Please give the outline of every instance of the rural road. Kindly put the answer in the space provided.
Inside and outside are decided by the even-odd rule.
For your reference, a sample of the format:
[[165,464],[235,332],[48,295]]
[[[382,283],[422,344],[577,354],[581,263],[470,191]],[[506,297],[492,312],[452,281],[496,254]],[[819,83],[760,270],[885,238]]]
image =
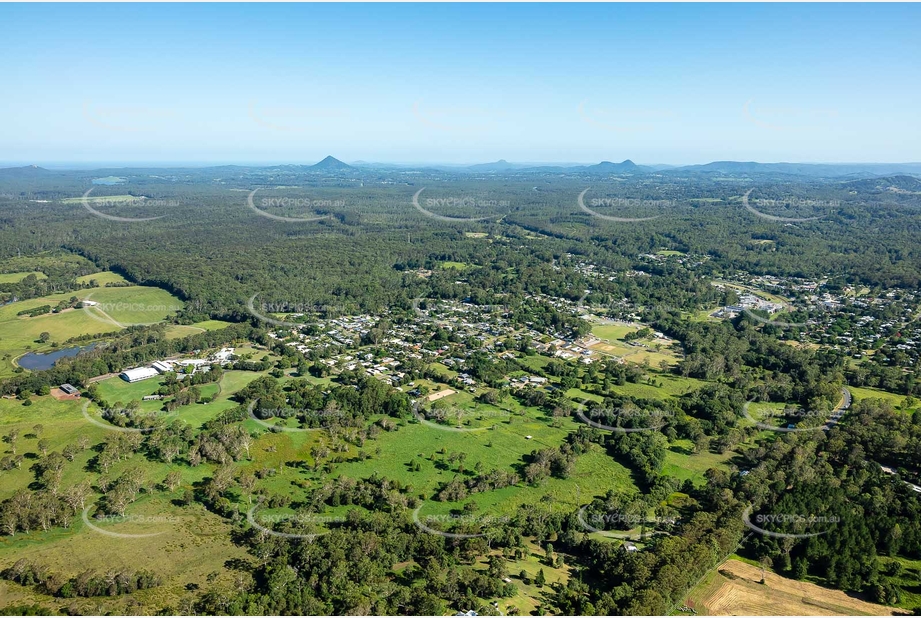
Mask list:
[[839,422],[841,418],[850,406],[852,402],[852,397],[850,391],[846,388],[842,388],[842,400],[837,407],[833,410],[831,415],[822,430],[828,431]]
[[[881,469],[886,473],[898,477],[898,474],[896,470],[890,467],[881,465]],[[907,481],[901,481],[910,487],[914,491],[921,494],[921,486],[916,485]]]

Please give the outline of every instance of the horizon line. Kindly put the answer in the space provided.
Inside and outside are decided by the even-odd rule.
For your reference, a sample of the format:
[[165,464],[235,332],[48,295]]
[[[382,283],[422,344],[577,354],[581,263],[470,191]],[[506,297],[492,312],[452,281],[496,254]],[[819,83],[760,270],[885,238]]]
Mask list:
[[[464,168],[479,165],[502,163],[518,166],[539,167],[572,167],[596,165],[603,163],[619,164],[628,161],[642,167],[665,166],[677,168],[724,162],[769,165],[783,164],[794,165],[921,165],[921,160],[917,161],[798,161],[794,160],[774,161],[719,159],[688,163],[639,163],[628,158],[621,161],[606,159],[599,161],[579,162],[535,161],[511,161],[504,159],[459,163],[431,161],[427,162],[399,161],[367,161],[362,159],[347,161],[331,155],[327,155],[351,166],[360,167],[387,166],[414,167],[443,167]],[[62,171],[73,171],[99,169],[129,169],[143,167],[201,168],[229,166],[250,167],[299,166],[311,166],[323,161],[326,157],[312,162],[278,161],[211,160],[175,161],[163,160],[155,161],[133,160],[111,161],[48,161],[42,162],[0,161],[0,169],[12,169],[26,167],[37,167]]]

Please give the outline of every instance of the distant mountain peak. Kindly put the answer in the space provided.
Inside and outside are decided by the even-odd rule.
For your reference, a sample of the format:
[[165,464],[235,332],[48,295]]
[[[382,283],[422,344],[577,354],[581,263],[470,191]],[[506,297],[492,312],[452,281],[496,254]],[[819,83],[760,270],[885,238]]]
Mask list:
[[4,168],[0,169],[0,176],[7,178],[30,178],[34,177],[51,175],[54,173],[37,165],[29,165],[20,167]]
[[351,169],[351,166],[341,161],[330,155],[311,167],[312,169],[325,170]]
[[626,172],[634,172],[643,170],[646,168],[641,168],[635,164],[632,160],[628,159],[620,163],[616,163],[609,161],[603,161],[598,164],[586,167],[586,169],[590,171],[607,172],[617,173]]

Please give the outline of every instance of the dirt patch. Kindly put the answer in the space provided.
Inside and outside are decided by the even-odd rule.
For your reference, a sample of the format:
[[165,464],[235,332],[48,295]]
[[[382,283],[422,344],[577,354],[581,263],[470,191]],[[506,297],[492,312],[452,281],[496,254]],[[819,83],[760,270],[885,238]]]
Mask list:
[[80,393],[72,394],[68,394],[58,388],[54,388],[50,390],[50,395],[59,401],[70,400],[76,400],[81,398]]
[[702,613],[713,615],[749,615],[754,616],[771,615],[804,616],[869,615],[893,615],[901,612],[897,609],[864,601],[837,590],[828,589],[816,584],[789,579],[769,572],[765,573],[765,584],[761,584],[762,574],[760,568],[730,558],[718,568],[719,574],[704,593]]
[[433,402],[456,393],[456,391],[450,388],[446,388],[436,393],[431,394],[427,396],[428,401]]

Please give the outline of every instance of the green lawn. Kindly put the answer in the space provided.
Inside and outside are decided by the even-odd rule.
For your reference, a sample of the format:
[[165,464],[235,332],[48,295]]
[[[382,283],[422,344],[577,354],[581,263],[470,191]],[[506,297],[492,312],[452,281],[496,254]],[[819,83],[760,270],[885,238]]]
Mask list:
[[208,331],[218,330],[227,327],[233,323],[225,321],[219,320],[205,320],[207,321],[198,322],[191,325],[193,327],[202,329]]
[[735,456],[734,452],[729,452],[725,454],[720,454],[708,452],[692,453],[693,443],[689,440],[683,440],[679,439],[672,442],[666,454],[666,462],[663,468],[663,473],[677,478],[683,481],[689,479],[697,485],[704,485],[704,473],[711,468],[729,470],[728,460]]
[[14,283],[18,283],[30,275],[34,275],[39,279],[44,279],[48,277],[44,273],[37,271],[28,271],[24,272],[0,273],[0,284]]
[[95,280],[98,286],[101,287],[108,283],[124,283],[127,281],[120,275],[110,271],[102,271],[96,273],[79,277],[76,279],[80,283],[89,283]]
[[460,271],[467,270],[473,266],[463,262],[451,261],[444,261],[439,263],[439,268],[446,270],[456,270]]
[[894,406],[902,406],[905,396],[874,388],[865,388],[848,386],[848,389],[851,393],[855,402],[862,399],[881,399],[888,402]]

